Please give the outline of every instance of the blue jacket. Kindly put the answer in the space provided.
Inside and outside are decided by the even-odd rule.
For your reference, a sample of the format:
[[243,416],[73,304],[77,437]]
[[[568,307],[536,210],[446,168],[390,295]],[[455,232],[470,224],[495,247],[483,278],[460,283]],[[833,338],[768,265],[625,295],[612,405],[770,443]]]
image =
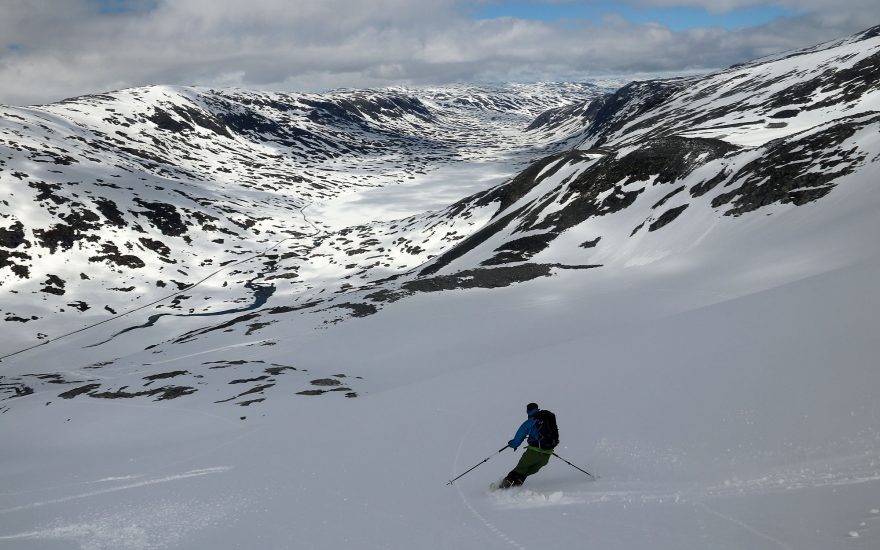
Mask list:
[[521,424],[513,439],[508,442],[508,446],[509,446],[516,450],[525,438],[528,437],[528,444],[534,446],[538,446],[538,436],[539,436],[534,416],[538,411],[540,409],[536,409],[528,413],[528,419]]

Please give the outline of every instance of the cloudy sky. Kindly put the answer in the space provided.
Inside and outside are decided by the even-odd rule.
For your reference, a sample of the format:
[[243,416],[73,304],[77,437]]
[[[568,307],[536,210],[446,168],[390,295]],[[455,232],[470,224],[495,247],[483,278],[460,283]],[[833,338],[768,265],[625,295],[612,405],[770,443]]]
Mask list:
[[151,84],[234,86],[285,91],[406,84],[415,85],[461,82],[565,80],[687,72],[719,68],[772,53],[807,46],[857,32],[880,23],[880,2],[874,0],[245,0],[0,0],[0,103],[17,105],[50,102],[77,95]]

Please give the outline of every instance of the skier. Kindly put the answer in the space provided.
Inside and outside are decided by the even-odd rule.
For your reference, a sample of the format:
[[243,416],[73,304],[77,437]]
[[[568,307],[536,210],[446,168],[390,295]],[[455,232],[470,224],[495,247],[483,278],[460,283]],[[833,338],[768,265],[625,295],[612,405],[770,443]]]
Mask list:
[[549,462],[550,458],[553,454],[553,449],[559,442],[555,416],[552,412],[540,409],[536,403],[528,403],[527,408],[528,419],[524,421],[517,431],[513,439],[508,442],[508,446],[516,450],[527,436],[528,446],[515,468],[509,472],[500,484],[501,489],[522,485],[527,477],[536,473]]

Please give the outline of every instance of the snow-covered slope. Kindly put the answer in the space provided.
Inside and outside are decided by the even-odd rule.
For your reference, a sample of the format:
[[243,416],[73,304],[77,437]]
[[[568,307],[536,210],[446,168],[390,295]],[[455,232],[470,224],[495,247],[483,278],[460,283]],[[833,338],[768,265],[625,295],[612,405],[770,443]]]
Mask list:
[[[875,29],[844,40],[768,58],[702,77],[631,84],[604,96],[586,85],[342,92],[321,96],[158,88],[127,91],[34,109],[6,109],[4,144],[3,312],[7,315],[0,392],[0,542],[12,548],[531,548],[788,549],[875,548],[880,542],[880,403],[878,275],[880,120],[877,105],[880,34]],[[497,452],[517,427],[530,400],[557,412],[562,440],[559,456],[601,477],[595,481],[556,458],[521,489],[491,493],[485,488],[515,464],[514,451]],[[488,457],[488,461],[450,487],[445,482]],[[76,159],[70,165],[40,162],[61,155]],[[61,306],[74,298],[91,307]]]
[[755,146],[813,128],[822,123],[880,110],[880,91],[878,85],[880,43],[877,27],[847,39],[736,66],[713,75],[662,82],[632,83],[595,105],[594,120],[588,131],[585,146],[629,144],[651,138],[671,136],[715,138],[737,145]]
[[[548,151],[562,147],[558,140],[535,141],[522,130],[543,108],[599,94],[589,85],[546,85],[435,90],[344,91],[324,95],[259,93],[233,90],[218,91],[157,87],[83,97],[44,107],[5,108],[0,119],[0,179],[4,200],[0,207],[0,276],[3,286],[6,341],[12,343],[51,333],[51,324],[62,318],[81,324],[151,302],[197,283],[220,268],[274,249],[279,253],[261,257],[244,274],[220,288],[213,284],[212,307],[216,310],[251,295],[245,283],[261,272],[273,272],[276,257],[301,256],[338,216],[309,216],[308,206],[318,207],[353,190],[416,182],[449,165],[492,165],[502,177]],[[230,283],[245,294],[225,291]],[[21,331],[15,323],[28,323]]]

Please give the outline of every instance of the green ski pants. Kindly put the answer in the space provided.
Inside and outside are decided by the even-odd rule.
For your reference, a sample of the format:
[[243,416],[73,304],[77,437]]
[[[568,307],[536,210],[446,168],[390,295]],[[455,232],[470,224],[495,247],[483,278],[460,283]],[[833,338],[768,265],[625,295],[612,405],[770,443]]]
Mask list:
[[514,469],[515,472],[524,478],[536,473],[550,461],[551,454],[536,451],[531,448],[527,448]]

